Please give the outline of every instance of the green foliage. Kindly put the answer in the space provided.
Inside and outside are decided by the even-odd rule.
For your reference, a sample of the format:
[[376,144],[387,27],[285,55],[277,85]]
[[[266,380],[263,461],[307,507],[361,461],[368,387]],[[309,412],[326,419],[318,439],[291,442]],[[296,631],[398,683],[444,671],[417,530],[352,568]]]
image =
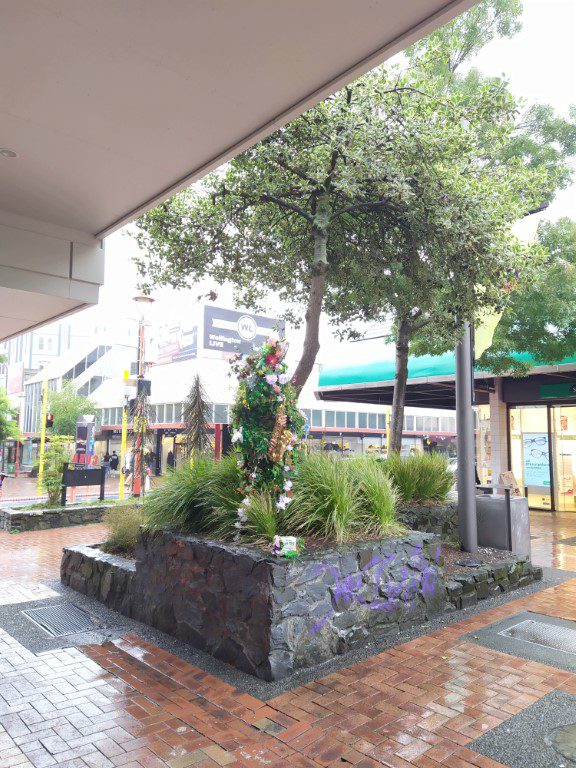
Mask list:
[[196,374],[189,392],[185,401],[183,410],[184,432],[186,443],[186,452],[188,457],[198,457],[210,452],[212,447],[206,416],[209,405],[206,394],[198,374]]
[[276,534],[282,534],[283,518],[285,517],[283,509],[278,511],[274,497],[269,493],[264,491],[260,491],[251,495],[249,504],[246,509],[247,520],[243,526],[243,535],[248,538],[255,540],[261,539],[265,541],[270,542]]
[[357,485],[350,481],[350,475],[343,461],[318,452],[310,454],[299,466],[298,481],[294,489],[294,497],[289,510],[291,524],[296,532],[322,536],[328,539],[333,539],[340,543],[353,538],[360,532],[360,520],[362,511],[361,498]]
[[104,548],[109,553],[133,557],[135,553],[136,544],[138,532],[140,527],[144,521],[142,510],[140,506],[130,505],[125,506],[118,506],[107,510],[104,519],[104,523],[108,528],[108,534]]
[[206,511],[205,525],[207,530],[223,537],[230,538],[238,532],[235,524],[238,520],[237,513],[245,495],[242,490],[243,476],[242,470],[238,465],[237,456],[232,453],[214,463],[213,469],[204,486],[202,494],[202,502]]
[[447,468],[447,461],[442,454],[432,452],[402,458],[399,454],[392,454],[385,460],[380,463],[388,475],[402,503],[415,502],[441,502],[445,500],[454,484],[454,478]]
[[49,391],[48,410],[54,417],[53,425],[51,431],[56,435],[75,435],[77,419],[84,414],[95,414],[97,406],[94,402],[85,397],[78,395],[73,385],[70,381],[64,381],[62,388],[59,392],[53,391]]
[[[199,533],[225,540],[238,539],[248,542],[270,542],[276,534],[289,535],[304,533],[340,542],[367,535],[391,535],[402,530],[396,519],[396,495],[388,477],[377,460],[368,458],[344,460],[332,458],[320,452],[302,458],[294,482],[294,499],[284,507],[278,507],[274,494],[264,490],[254,490],[246,499],[241,491],[242,473],[233,454],[217,462],[204,458],[169,474],[164,484],[147,495],[143,507],[145,524],[152,528],[165,528],[183,533]],[[243,510],[245,518],[239,531],[238,508]]]
[[512,38],[521,28],[522,0],[484,0],[469,10],[416,43],[408,51],[409,58],[414,62],[419,56],[432,54],[436,60],[438,70],[446,75],[450,75],[492,40],[497,37]]
[[519,284],[511,293],[502,317],[496,329],[492,345],[481,357],[478,364],[481,369],[491,371],[497,375],[510,374],[524,377],[533,366],[532,360],[518,359],[517,354],[529,354],[538,365],[553,364],[576,354],[576,222],[565,217],[554,223],[543,221],[538,225],[537,242],[548,254],[546,260],[536,271],[531,280],[526,280],[520,273]]
[[74,438],[69,435],[51,435],[45,447],[42,484],[44,490],[48,495],[48,501],[51,506],[55,506],[60,504],[61,497],[62,477],[64,463],[70,461],[72,457],[71,444]]
[[357,490],[361,496],[362,523],[365,530],[378,534],[399,532],[402,528],[397,519],[397,510],[398,495],[387,473],[382,471],[381,461],[375,458],[356,458],[346,462],[345,468],[349,475],[349,481]]
[[10,404],[6,391],[0,387],[0,443],[6,440],[18,438],[18,416],[17,412]]
[[267,491],[255,491],[249,498],[249,505],[242,506],[245,516],[240,535],[236,524],[238,520],[237,510],[228,507],[217,509],[207,515],[206,522],[206,533],[218,538],[240,540],[251,542],[265,542],[269,544],[275,535],[282,532],[283,520],[283,510],[278,510],[273,496]]
[[165,528],[184,533],[197,533],[202,527],[205,510],[203,494],[204,487],[214,469],[214,464],[212,460],[205,458],[200,458],[195,461],[193,466],[185,465],[169,473],[162,484],[146,495],[143,504],[143,512],[146,525],[153,528]]
[[293,532],[304,533],[342,542],[367,535],[392,535],[403,530],[396,517],[396,494],[386,474],[377,460],[370,458],[357,458],[342,460],[319,452],[310,454],[300,463],[297,481],[294,488],[294,498],[286,513],[286,526]]

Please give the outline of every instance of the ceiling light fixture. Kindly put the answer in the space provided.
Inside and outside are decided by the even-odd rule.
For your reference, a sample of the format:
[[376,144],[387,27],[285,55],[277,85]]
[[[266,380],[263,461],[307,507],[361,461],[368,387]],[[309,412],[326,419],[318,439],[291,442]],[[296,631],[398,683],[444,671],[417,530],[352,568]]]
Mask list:
[[2,148],[1,150],[0,148],[0,155],[6,158],[15,158],[18,156],[17,153],[12,150],[6,148]]

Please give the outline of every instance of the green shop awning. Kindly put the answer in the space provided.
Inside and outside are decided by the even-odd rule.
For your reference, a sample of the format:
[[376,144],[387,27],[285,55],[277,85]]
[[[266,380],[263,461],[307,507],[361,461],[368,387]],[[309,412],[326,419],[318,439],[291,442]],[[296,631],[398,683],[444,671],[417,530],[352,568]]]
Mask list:
[[[324,368],[320,374],[317,392],[318,397],[323,400],[335,400],[357,402],[390,403],[395,379],[395,362],[393,358],[385,358],[380,360],[354,365]],[[439,356],[427,355],[409,358],[408,373],[407,404],[425,407],[454,408],[455,355],[452,351]],[[490,383],[492,376],[490,372],[475,370],[477,402],[487,402]],[[559,369],[574,369],[576,362],[575,356],[547,366],[535,365],[534,374],[553,372]],[[514,355],[517,360],[535,362],[534,358],[524,353]]]

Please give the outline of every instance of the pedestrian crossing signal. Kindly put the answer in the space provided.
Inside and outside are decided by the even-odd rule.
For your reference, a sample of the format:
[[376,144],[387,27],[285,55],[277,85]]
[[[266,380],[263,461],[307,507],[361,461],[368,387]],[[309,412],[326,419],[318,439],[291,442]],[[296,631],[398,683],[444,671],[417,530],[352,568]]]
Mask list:
[[53,425],[54,420],[54,416],[51,412],[46,415],[46,428],[51,428]]

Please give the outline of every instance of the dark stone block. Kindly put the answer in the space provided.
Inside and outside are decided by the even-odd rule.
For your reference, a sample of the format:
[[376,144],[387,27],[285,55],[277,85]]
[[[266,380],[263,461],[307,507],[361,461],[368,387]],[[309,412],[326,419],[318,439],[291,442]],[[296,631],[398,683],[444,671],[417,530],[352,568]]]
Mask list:
[[490,594],[490,586],[487,581],[481,581],[476,586],[476,594],[478,599],[483,599],[487,598]]
[[460,599],[460,603],[459,607],[464,608],[476,605],[477,603],[477,595],[475,591],[463,594]]
[[543,579],[543,568],[538,566],[533,566],[533,572],[532,570],[534,580],[538,581]]
[[457,598],[460,597],[463,591],[461,583],[454,581],[450,581],[446,583],[446,589],[450,600],[452,601]]
[[518,582],[517,587],[517,588],[521,588],[527,586],[533,582],[534,580],[532,574],[528,574],[530,575],[525,575],[521,576]]

